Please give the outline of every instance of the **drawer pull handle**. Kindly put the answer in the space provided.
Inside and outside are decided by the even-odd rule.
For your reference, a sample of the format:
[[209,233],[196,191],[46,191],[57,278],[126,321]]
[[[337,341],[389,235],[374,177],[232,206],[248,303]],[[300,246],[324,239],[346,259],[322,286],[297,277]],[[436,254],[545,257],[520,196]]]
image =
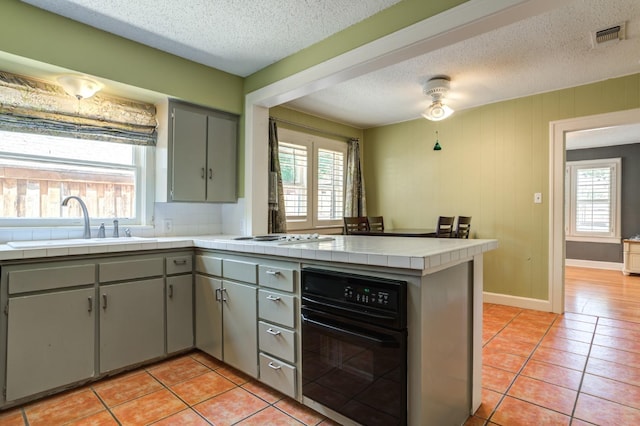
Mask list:
[[220,295],[221,289],[215,289],[215,299],[216,301],[220,301],[221,300]]
[[274,329],[270,328],[266,330],[266,332],[274,336],[280,335],[281,333],[281,332],[277,330],[272,330]]
[[269,295],[265,298],[267,298],[267,300],[273,301],[275,302],[280,301],[281,298],[277,296]]
[[88,312],[92,312],[93,308],[93,306],[92,297],[88,297]]
[[280,370],[281,368],[281,366],[276,365],[272,362],[269,362],[268,366],[273,369],[276,370]]
[[106,310],[107,308],[107,294],[103,294],[102,296],[103,300],[103,309]]
[[266,273],[268,275],[278,276],[282,274],[280,271],[277,271],[267,270]]
[[187,261],[186,259],[174,259],[173,262],[176,265],[186,265]]
[[169,288],[168,297],[171,298],[173,298],[173,285],[171,284],[170,283]]

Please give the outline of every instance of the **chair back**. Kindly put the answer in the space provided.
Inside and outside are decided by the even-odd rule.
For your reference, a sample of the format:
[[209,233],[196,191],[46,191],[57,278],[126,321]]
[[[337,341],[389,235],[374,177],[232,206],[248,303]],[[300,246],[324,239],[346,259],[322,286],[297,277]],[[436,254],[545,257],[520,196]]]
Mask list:
[[462,216],[458,216],[457,229],[456,227],[455,237],[458,238],[468,239],[470,234],[470,227],[471,217]]
[[367,217],[344,217],[344,233],[347,235],[351,234],[354,231],[369,231],[369,226],[368,222]]
[[451,238],[454,230],[454,221],[455,217],[451,217],[439,216],[436,231],[436,238]]
[[384,231],[384,227],[383,216],[369,216],[368,218],[369,230],[374,231],[380,231],[380,232]]

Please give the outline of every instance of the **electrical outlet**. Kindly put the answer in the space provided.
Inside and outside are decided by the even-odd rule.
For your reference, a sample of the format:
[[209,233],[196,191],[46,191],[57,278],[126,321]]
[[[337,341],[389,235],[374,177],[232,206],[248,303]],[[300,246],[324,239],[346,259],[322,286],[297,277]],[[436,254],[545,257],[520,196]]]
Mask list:
[[172,219],[164,219],[163,224],[163,232],[166,233],[171,233],[173,229],[173,226]]
[[542,203],[542,194],[540,193],[534,193],[534,203],[538,204]]

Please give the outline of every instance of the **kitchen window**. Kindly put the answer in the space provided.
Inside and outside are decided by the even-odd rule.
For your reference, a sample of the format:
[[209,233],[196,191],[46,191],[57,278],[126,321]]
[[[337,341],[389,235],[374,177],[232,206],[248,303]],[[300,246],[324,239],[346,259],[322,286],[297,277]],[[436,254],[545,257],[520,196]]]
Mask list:
[[347,144],[343,142],[318,136],[292,131],[288,129],[279,129],[279,157],[282,176],[288,230],[310,229],[334,226],[341,226],[344,214],[344,190],[346,167]]
[[143,225],[151,222],[154,188],[154,147],[157,137],[156,109],[153,104],[98,93],[90,99],[80,99],[66,93],[59,85],[46,81],[0,71],[0,226],[47,226],[76,225],[82,214],[79,203],[70,203],[68,207],[61,207],[62,200],[69,195],[79,196],[85,203],[93,224],[110,221],[117,218],[121,224]]
[[76,224],[82,213],[78,203],[70,203],[68,207],[62,207],[61,202],[66,195],[77,195],[85,201],[92,221],[96,222],[112,220],[118,218],[121,224],[141,224],[144,211],[151,206],[144,206],[144,192],[140,189],[150,183],[145,177],[148,147],[119,143],[76,139],[30,133],[0,131],[0,203],[2,211],[0,222],[3,226],[43,226]]
[[567,193],[565,231],[567,240],[572,241],[615,243],[620,243],[621,163],[621,158],[604,159],[566,162],[566,195]]

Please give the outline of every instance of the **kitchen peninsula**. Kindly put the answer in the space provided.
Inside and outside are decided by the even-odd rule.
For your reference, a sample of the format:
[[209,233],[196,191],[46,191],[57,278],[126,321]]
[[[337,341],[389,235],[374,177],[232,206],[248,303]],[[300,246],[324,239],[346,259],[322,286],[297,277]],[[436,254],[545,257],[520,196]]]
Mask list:
[[[26,389],[9,369],[0,371],[0,378],[9,391],[0,406],[9,406],[146,362],[194,347],[214,355],[286,394],[344,424],[354,423],[301,394],[303,383],[300,314],[301,271],[309,268],[407,282],[407,425],[461,424],[481,403],[481,370],[483,253],[497,248],[497,240],[451,239],[352,236],[336,236],[318,241],[281,244],[277,241],[236,240],[231,236],[157,238],[108,244],[63,246],[62,242],[48,248],[17,249],[0,244],[1,288],[0,300],[10,313],[0,325],[0,366],[9,364],[7,358],[22,351],[6,347],[24,342],[22,324],[12,323],[12,313],[19,312],[20,304],[34,297],[74,295],[83,301],[83,312],[96,315],[86,328],[88,350],[86,371],[43,385],[34,382],[32,390]],[[145,306],[152,302],[164,306],[156,315],[164,325],[155,343],[155,350],[123,359],[109,356],[109,348],[101,340],[113,337],[106,322],[109,308],[117,303],[116,289],[128,289],[134,286],[143,292],[153,292],[158,298],[146,298]],[[240,297],[254,310],[243,310],[240,319],[249,329],[249,335],[241,328],[223,329],[224,352],[215,352],[216,333],[209,333],[212,306],[227,298]],[[175,291],[183,291],[194,304],[169,311]],[[291,348],[283,351],[263,339],[290,336]],[[195,322],[195,336],[190,343],[179,343],[180,330],[192,330]],[[36,280],[55,281],[52,277],[70,283],[51,289]],[[223,318],[234,318],[233,306],[224,306]],[[100,325],[100,336],[91,336],[96,320]],[[290,310],[284,316],[272,308],[276,306]],[[113,299],[107,300],[105,289],[114,291]],[[99,356],[92,353],[93,344],[101,351]],[[192,275],[195,279],[195,287],[188,287]],[[235,297],[236,287],[245,293]],[[18,331],[23,339],[11,339]],[[34,338],[35,350],[41,342]],[[19,365],[22,360],[9,359]],[[238,341],[245,345],[237,350]]]

